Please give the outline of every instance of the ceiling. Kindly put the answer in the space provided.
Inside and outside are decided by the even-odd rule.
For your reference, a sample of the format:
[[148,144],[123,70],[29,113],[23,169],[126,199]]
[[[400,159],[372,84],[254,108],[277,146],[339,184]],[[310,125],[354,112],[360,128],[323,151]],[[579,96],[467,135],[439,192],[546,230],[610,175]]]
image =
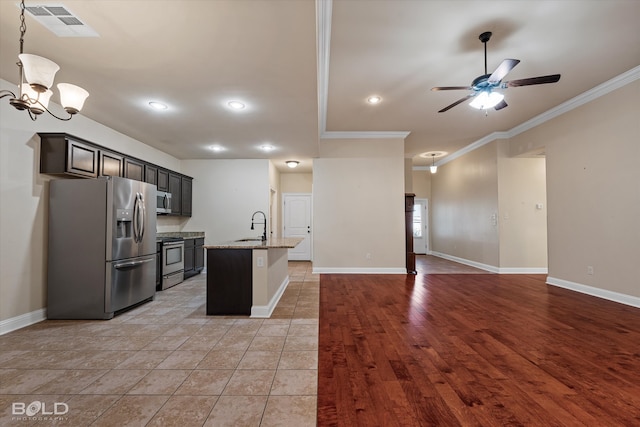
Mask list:
[[[91,92],[81,114],[181,159],[271,158],[279,169],[287,171],[284,161],[292,158],[302,162],[298,171],[311,171],[312,158],[319,156],[319,134],[326,132],[407,132],[405,151],[417,166],[431,161],[417,156],[430,150],[452,153],[496,131],[506,131],[640,64],[640,0],[481,1],[377,0],[259,0],[40,0],[26,5],[63,5],[100,36],[96,37],[58,37],[26,14],[25,52],[42,55],[61,65],[55,82],[72,82]],[[433,86],[466,86],[484,71],[483,46],[477,36],[486,30],[494,33],[487,46],[489,74],[507,57],[522,60],[505,80],[560,73],[563,77],[555,84],[510,88],[504,91],[509,107],[498,111],[478,111],[463,103],[444,113],[436,112],[465,95],[465,91],[429,91]],[[0,77],[16,85],[20,10],[17,0],[0,0]],[[247,107],[233,112],[226,103],[240,99]],[[169,107],[163,111],[153,111],[147,102],[160,101]],[[375,94],[383,99],[378,105],[367,104],[366,97]],[[267,154],[258,148],[266,143],[275,148]],[[212,152],[211,145],[223,146],[224,151]]]

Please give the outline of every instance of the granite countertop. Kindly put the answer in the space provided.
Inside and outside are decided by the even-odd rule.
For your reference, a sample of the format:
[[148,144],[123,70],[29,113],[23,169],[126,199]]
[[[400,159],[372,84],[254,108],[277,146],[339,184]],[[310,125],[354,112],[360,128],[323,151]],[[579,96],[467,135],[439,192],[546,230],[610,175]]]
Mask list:
[[158,238],[169,237],[180,237],[188,239],[195,238],[203,238],[205,237],[205,233],[204,231],[200,232],[188,232],[190,231],[184,232],[185,231],[181,232],[160,232],[156,234],[157,239]]
[[261,241],[260,238],[248,238],[244,239],[240,239],[236,241],[231,241],[219,243],[211,245],[204,245],[204,248],[209,249],[257,249],[280,248],[293,248],[302,242],[303,238],[272,238],[265,241]]

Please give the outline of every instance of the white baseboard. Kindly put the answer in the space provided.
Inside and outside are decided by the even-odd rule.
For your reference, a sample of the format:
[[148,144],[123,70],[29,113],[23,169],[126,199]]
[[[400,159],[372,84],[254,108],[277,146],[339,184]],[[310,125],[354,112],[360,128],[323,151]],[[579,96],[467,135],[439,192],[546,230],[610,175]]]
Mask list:
[[267,305],[257,306],[252,304],[250,318],[269,318],[276,306],[289,283],[289,276],[287,276],[282,283]]
[[498,273],[500,272],[498,267],[493,266],[461,258],[446,254],[435,251],[431,251],[431,255],[435,256],[462,264],[470,266],[477,268],[494,273]]
[[446,254],[434,251],[431,254],[431,255],[477,268],[494,273],[503,274],[548,274],[548,268],[536,268],[516,267],[502,268],[480,263]]
[[499,274],[548,274],[548,268],[499,268],[498,271]]
[[312,272],[314,274],[407,274],[406,268],[350,268],[328,267],[313,267]]
[[601,298],[634,307],[640,308],[640,297],[633,296],[602,289],[553,277],[547,277],[546,283],[555,286],[571,290],[585,294]]
[[0,336],[8,333],[28,326],[37,323],[41,321],[46,320],[46,309],[43,308],[38,310],[1,321],[0,322]]

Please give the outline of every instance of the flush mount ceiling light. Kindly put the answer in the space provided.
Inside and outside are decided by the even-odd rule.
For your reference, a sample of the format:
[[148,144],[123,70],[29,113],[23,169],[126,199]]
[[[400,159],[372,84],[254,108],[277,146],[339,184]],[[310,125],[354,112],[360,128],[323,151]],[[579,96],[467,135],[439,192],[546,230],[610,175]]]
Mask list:
[[8,90],[0,90],[0,98],[11,96],[9,103],[17,109],[28,111],[30,118],[35,121],[39,115],[45,111],[57,119],[65,121],[69,120],[81,110],[89,93],[80,87],[67,83],[59,83],[57,86],[60,93],[60,103],[69,115],[66,119],[58,116],[48,109],[49,100],[53,92],[50,90],[56,73],[60,68],[56,63],[40,56],[23,53],[24,37],[26,30],[26,24],[24,16],[25,8],[24,0],[22,0],[20,6],[21,10],[20,17],[19,61],[17,62],[20,77],[19,90],[19,96]]
[[208,147],[210,148],[209,149],[215,152],[220,152],[224,151],[224,147],[223,147],[219,145],[212,145]]
[[374,105],[379,103],[383,100],[382,99],[380,96],[374,95],[369,97],[368,96],[367,101],[368,103]]
[[285,162],[288,167],[291,168],[295,168],[299,165],[299,161],[293,160],[289,160]]
[[262,145],[261,144],[260,148],[262,151],[269,152],[273,150],[274,148],[273,146],[266,144]]
[[239,101],[231,101],[226,104],[232,109],[235,110],[241,110],[245,108],[245,104]]
[[150,107],[156,110],[165,110],[169,107],[165,104],[160,102],[154,101],[152,101],[148,103]]

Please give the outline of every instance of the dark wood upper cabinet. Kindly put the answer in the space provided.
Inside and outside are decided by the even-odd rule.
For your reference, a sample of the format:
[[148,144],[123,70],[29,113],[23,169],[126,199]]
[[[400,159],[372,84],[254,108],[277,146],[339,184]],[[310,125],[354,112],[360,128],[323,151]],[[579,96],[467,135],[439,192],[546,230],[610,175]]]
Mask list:
[[143,176],[144,166],[142,163],[129,158],[125,158],[124,163],[124,177],[135,180],[139,181],[143,181]]
[[41,137],[41,143],[40,172],[50,174],[68,174],[93,178],[98,177],[99,149],[84,142],[69,137],[65,134],[48,134],[48,137]]
[[163,191],[168,192],[169,190],[169,171],[164,169],[158,169],[157,174],[157,187],[158,191]]
[[68,175],[86,178],[96,178],[100,176],[119,176],[157,185],[158,191],[170,192],[172,196],[172,215],[181,216],[192,216],[192,178],[147,162],[107,148],[89,141],[64,133],[37,133],[41,140],[40,149],[40,173],[56,175]]
[[158,172],[158,168],[154,166],[148,164],[144,166],[144,177],[145,177],[144,181],[151,184],[157,185]]
[[99,154],[100,164],[99,169],[99,175],[102,176],[119,176],[119,177],[123,175],[123,157],[117,154],[102,150],[101,150]]
[[181,182],[181,215],[191,217],[192,215],[192,179],[186,177],[182,177]]
[[181,176],[173,173],[169,173],[169,192],[171,193],[172,199],[171,203],[172,215],[181,215],[182,201],[182,180]]

